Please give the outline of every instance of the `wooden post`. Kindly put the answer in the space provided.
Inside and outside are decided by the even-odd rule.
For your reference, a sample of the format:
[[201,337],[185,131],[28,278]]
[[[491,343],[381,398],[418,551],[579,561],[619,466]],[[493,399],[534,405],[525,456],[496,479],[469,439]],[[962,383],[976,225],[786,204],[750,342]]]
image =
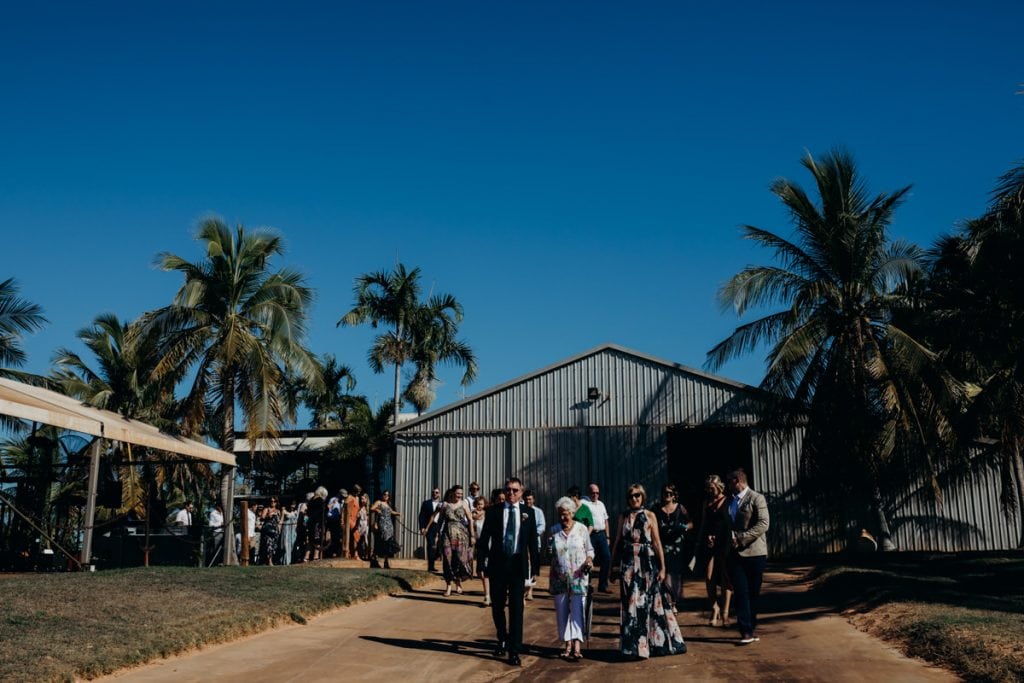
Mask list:
[[240,501],[241,552],[240,564],[243,566],[248,566],[250,549],[249,544],[249,536],[248,501]]
[[97,437],[90,449],[90,463],[83,534],[82,555],[82,566],[88,566],[88,571],[94,571],[95,567],[92,563],[92,546],[99,473],[99,463],[102,445],[102,437]]
[[350,547],[350,538],[351,534],[349,524],[349,507],[347,503],[348,497],[345,500],[342,504],[342,516],[341,514],[343,540],[342,541],[342,558],[346,559],[350,557],[349,549]]

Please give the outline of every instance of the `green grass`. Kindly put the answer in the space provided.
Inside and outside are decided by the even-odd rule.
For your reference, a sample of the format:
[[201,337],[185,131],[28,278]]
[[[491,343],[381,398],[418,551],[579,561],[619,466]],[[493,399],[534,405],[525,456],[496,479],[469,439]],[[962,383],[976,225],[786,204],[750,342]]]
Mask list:
[[0,681],[68,681],[99,676],[120,668],[187,651],[202,645],[228,641],[286,623],[304,624],[312,615],[426,583],[431,576],[423,571],[344,569],[325,567],[293,566],[289,567],[224,567],[204,569],[169,567],[109,571],[92,574],[48,574],[0,578]]
[[1019,552],[999,556],[912,555],[879,556],[865,566],[836,566],[818,569],[815,579],[815,591],[847,612],[853,622],[864,630],[897,644],[905,652],[948,668],[968,681],[1024,681],[1024,557]]

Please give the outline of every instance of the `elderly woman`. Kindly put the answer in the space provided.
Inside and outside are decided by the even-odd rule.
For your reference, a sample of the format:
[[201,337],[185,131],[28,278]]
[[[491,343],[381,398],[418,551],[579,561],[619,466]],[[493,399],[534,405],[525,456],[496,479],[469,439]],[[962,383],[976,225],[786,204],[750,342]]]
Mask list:
[[664,551],[661,543],[658,526],[653,514],[645,509],[646,493],[643,485],[633,484],[627,488],[627,510],[620,516],[612,563],[620,562],[621,600],[620,629],[620,648],[623,655],[630,658],[645,659],[654,656],[686,653],[686,646],[671,608],[671,599],[664,584],[666,576]]
[[552,528],[552,537],[550,543],[551,567],[549,579],[549,591],[554,598],[558,634],[565,644],[565,649],[559,656],[568,661],[578,661],[582,656],[581,648],[584,635],[584,620],[583,603],[595,554],[586,525],[573,520],[578,505],[571,497],[561,497],[555,505],[560,523]]

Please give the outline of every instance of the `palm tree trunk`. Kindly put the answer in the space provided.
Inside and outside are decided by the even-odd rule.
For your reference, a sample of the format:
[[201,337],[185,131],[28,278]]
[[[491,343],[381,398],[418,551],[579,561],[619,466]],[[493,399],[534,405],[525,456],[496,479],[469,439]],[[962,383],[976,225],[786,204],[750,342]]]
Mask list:
[[[234,551],[233,510],[235,466],[223,465],[221,476],[221,500],[223,515],[223,540],[224,544],[223,555],[224,566],[236,565],[237,561]],[[222,396],[224,403],[224,420],[222,436],[222,449],[229,453],[233,453],[234,441],[234,389],[232,378],[229,373],[224,382],[224,390]]]
[[[400,409],[400,376],[401,362],[395,361],[394,392],[393,421],[392,426],[397,428]],[[401,343],[403,328],[403,323],[401,317],[396,325],[396,339]]]
[[1015,439],[1012,440],[1011,457],[1011,466],[1015,482],[1017,498],[1017,507],[1020,529],[1020,534],[1017,547],[1019,549],[1024,549],[1024,462],[1022,462],[1022,456],[1019,442]]
[[880,491],[876,487],[873,493],[873,501],[877,518],[877,524],[879,533],[878,540],[879,550],[887,552],[898,549],[891,539],[891,532],[888,524]]

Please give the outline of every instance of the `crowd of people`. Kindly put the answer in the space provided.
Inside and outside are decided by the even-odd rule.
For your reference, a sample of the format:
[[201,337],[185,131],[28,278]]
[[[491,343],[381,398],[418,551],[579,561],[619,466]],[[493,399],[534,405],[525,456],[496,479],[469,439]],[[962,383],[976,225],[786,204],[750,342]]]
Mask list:
[[[470,483],[467,494],[461,485],[453,485],[443,494],[438,486],[421,505],[418,519],[429,571],[435,571],[438,558],[446,584],[444,595],[462,594],[464,583],[476,576],[483,582],[483,604],[491,607],[498,643],[494,654],[518,665],[522,644],[524,601],[533,599],[533,589],[543,561],[549,565],[549,592],[554,602],[555,628],[563,646],[559,656],[568,661],[581,660],[586,633],[586,606],[594,591],[591,571],[596,569],[596,592],[609,593],[609,583],[620,582],[620,651],[627,659],[686,653],[686,645],[676,617],[683,598],[683,578],[691,572],[704,579],[710,626],[729,626],[730,607],[734,607],[740,645],[757,642],[757,609],[767,552],[766,533],[770,520],[765,497],[749,488],[745,471],[736,469],[723,480],[715,473],[706,477],[702,507],[691,515],[680,501],[677,487],[665,483],[656,502],[648,501],[645,487],[634,483],[625,491],[624,512],[611,520],[597,484],[590,484],[585,497],[576,485],[554,503],[556,524],[549,526],[533,492],[514,476],[488,498],[481,495],[479,483]],[[614,521],[614,541],[609,542]]]
[[[267,502],[247,506],[245,528],[248,535],[244,544],[239,507],[235,517],[235,553],[250,564],[286,565],[332,558],[361,559],[373,566],[390,567],[390,559],[401,550],[396,540],[395,523],[401,514],[393,507],[390,491],[384,490],[373,504],[360,485],[356,484],[351,493],[342,487],[335,496],[331,496],[325,487],[319,486],[305,495],[282,504],[279,496],[271,496]],[[223,509],[218,504],[211,507],[205,521],[211,541],[208,545],[207,563],[215,563],[222,556],[224,520]],[[186,529],[197,523],[191,503],[186,503],[175,519],[175,527]]]

